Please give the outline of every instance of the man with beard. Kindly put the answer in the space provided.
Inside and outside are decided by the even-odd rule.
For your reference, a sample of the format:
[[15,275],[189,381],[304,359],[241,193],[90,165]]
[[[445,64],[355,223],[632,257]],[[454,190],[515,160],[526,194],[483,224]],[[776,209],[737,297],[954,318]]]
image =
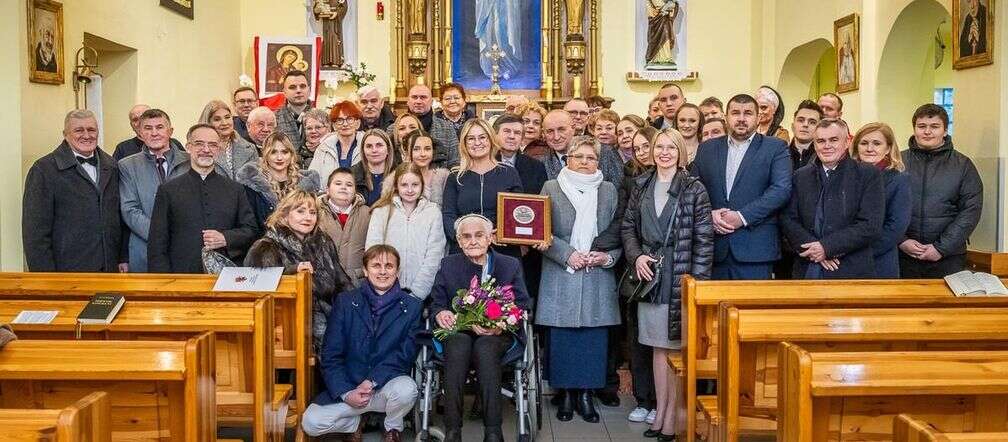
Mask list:
[[709,193],[715,230],[715,252],[712,279],[770,279],[773,262],[780,258],[780,244],[777,215],[790,198],[792,167],[787,147],[781,139],[757,134],[758,105],[754,97],[742,93],[729,100],[727,107],[729,135],[701,143],[691,171],[699,177]]
[[[459,137],[450,122],[435,116],[432,107],[433,102],[431,89],[427,86],[422,84],[417,84],[410,88],[407,99],[408,112],[417,117],[426,132],[436,141],[435,145],[443,149],[436,152],[432,164],[444,168],[450,168],[459,164]],[[395,129],[390,124],[385,132],[390,134],[395,133]]]
[[257,234],[256,221],[242,185],[215,171],[215,161],[220,145],[220,136],[212,126],[205,124],[196,124],[188,131],[186,148],[189,154],[189,171],[168,181],[158,189],[153,206],[147,254],[149,258],[149,271],[159,273],[203,273],[202,249],[216,250],[238,263]]
[[659,91],[657,95],[658,102],[662,115],[652,121],[652,126],[659,130],[672,127],[675,116],[680,106],[686,102],[682,89],[677,84],[671,83],[666,83]]
[[[113,153],[113,158],[117,163],[124,158],[140,152],[145,144],[140,136],[141,122],[141,115],[151,107],[145,104],[137,104],[131,108],[128,114],[131,126],[136,136],[118,143]],[[184,148],[178,140],[171,138],[170,143],[173,149],[184,152]]]
[[359,105],[362,115],[360,131],[367,131],[375,128],[384,129],[394,122],[395,116],[391,110],[385,103],[378,89],[372,85],[362,86],[358,91],[358,99]]
[[98,124],[94,113],[88,110],[76,110],[68,113],[65,119],[62,143],[51,153],[37,160],[29,170],[25,184],[22,211],[22,231],[25,259],[29,271],[48,272],[122,272],[127,270],[125,249],[121,246],[123,227],[119,211],[119,175],[114,160],[98,148]]

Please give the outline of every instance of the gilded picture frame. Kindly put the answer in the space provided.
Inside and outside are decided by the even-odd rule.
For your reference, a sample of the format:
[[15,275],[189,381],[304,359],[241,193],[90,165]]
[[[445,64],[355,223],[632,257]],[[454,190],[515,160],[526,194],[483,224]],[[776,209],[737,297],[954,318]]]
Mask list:
[[27,0],[27,22],[29,82],[60,85],[64,83],[65,60],[64,55],[63,4],[47,0]]
[[953,19],[952,36],[953,69],[960,70],[993,64],[993,53],[995,42],[995,20],[994,16],[995,0],[952,0],[952,15]]
[[192,20],[194,19],[194,4],[195,0],[160,0],[160,5]]
[[837,93],[842,93],[855,91],[859,89],[860,69],[860,49],[859,16],[855,13],[839,19],[834,22],[834,43],[836,62]]

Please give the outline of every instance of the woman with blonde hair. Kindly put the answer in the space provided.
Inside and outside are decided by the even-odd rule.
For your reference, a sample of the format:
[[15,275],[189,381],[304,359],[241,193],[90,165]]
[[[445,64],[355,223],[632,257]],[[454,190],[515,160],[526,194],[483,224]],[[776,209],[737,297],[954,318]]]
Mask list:
[[372,129],[364,133],[361,139],[362,148],[362,160],[351,168],[356,184],[357,192],[363,196],[366,204],[370,206],[380,198],[384,180],[392,171],[394,167],[392,144],[386,132],[380,129]]
[[255,162],[258,158],[258,152],[254,145],[239,135],[234,127],[233,114],[229,105],[221,100],[212,100],[204,108],[199,119],[200,123],[212,125],[221,137],[220,149],[215,161],[219,167],[230,179],[235,179],[238,170],[248,163]]
[[[457,237],[454,224],[459,217],[468,214],[479,214],[495,222],[497,214],[497,194],[501,192],[522,192],[523,188],[517,171],[512,167],[500,164],[496,159],[499,148],[499,141],[490,125],[482,119],[471,119],[463,125],[459,147],[461,160],[458,168],[453,170],[447,179],[444,192],[442,209],[445,237],[453,239]],[[505,247],[498,251],[509,254],[518,254],[518,247]],[[457,242],[450,242],[451,254],[459,251]]]
[[904,172],[905,168],[892,128],[883,122],[868,123],[856,132],[850,150],[850,156],[855,160],[875,165],[881,172],[886,193],[884,222],[881,236],[873,245],[875,269],[877,277],[895,279],[900,277],[898,244],[903,240],[911,218],[910,185],[909,176]]
[[316,352],[321,345],[334,296],[354,287],[340,264],[337,250],[330,237],[318,229],[318,205],[314,194],[301,190],[294,190],[282,199],[267,220],[265,235],[252,245],[243,264],[253,267],[284,267],[284,274],[294,274],[304,270],[311,274],[313,307],[312,316],[312,330]]
[[543,139],[542,132],[542,124],[547,112],[543,107],[534,102],[528,102],[518,107],[516,113],[522,118],[524,131],[521,152],[541,161],[547,156],[548,146]]
[[422,300],[427,298],[430,293],[439,264],[445,253],[446,242],[443,229],[441,212],[439,207],[424,197],[424,179],[421,170],[413,164],[405,163],[397,167],[390,182],[391,186],[373,206],[365,245],[365,249],[377,244],[386,244],[395,248],[400,255],[400,283],[403,288],[409,289],[412,295]]
[[627,262],[643,282],[658,278],[658,283],[647,295],[647,301],[638,302],[638,341],[653,348],[652,364],[656,396],[655,420],[643,435],[665,441],[673,440],[681,428],[682,420],[677,411],[680,407],[680,387],[669,371],[668,357],[680,351],[682,325],[680,307],[682,275],[689,274],[698,279],[710,279],[714,252],[714,234],[709,197],[702,183],[686,171],[686,141],[676,129],[666,129],[656,133],[650,142],[654,170],[636,178],[622,223],[622,234]]
[[401,162],[407,156],[403,142],[406,135],[417,130],[423,130],[422,122],[415,116],[409,113],[405,113],[397,118],[391,127],[392,140],[395,147],[395,159],[396,163]]
[[261,231],[265,228],[267,219],[274,211],[278,203],[288,192],[300,189],[315,195],[321,192],[320,178],[315,171],[300,169],[297,153],[288,137],[280,132],[275,132],[264,140],[262,155],[259,161],[247,164],[237,171],[236,181],[244,185]]

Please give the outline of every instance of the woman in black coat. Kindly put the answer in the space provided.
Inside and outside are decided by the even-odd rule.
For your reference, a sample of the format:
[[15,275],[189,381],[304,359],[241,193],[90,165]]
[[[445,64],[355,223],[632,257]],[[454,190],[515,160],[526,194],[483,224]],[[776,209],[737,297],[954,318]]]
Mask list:
[[321,344],[334,295],[354,288],[351,280],[340,264],[336,247],[328,235],[317,228],[317,200],[311,193],[296,190],[282,200],[266,223],[267,229],[264,237],[254,243],[245,259],[244,265],[254,267],[284,267],[284,274],[295,274],[300,271],[308,271],[312,276],[313,311],[312,329],[316,351]]
[[[657,437],[661,440],[673,440],[676,432],[679,386],[671,384],[667,358],[681,349],[681,326],[680,303],[682,275],[689,274],[698,279],[708,279],[711,273],[714,248],[714,235],[709,197],[702,183],[685,170],[687,159],[686,142],[676,129],[667,129],[658,133],[650,142],[655,170],[636,178],[623,221],[622,234],[628,266],[633,266],[642,281],[658,277],[659,281],[650,294],[650,301],[638,303],[639,343],[653,347],[653,367],[657,404],[655,421],[645,433],[646,437]],[[654,274],[651,265],[659,254],[664,256],[659,276]]]

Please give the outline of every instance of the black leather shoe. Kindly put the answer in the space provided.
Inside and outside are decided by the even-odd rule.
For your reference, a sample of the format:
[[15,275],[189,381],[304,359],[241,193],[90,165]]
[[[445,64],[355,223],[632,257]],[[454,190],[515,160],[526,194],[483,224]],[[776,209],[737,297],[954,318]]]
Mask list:
[[671,442],[676,441],[677,437],[678,436],[674,435],[659,434],[657,438],[658,441],[663,442]]
[[455,429],[448,429],[445,435],[444,442],[461,442],[461,431],[460,427]]
[[502,431],[500,427],[492,427],[484,429],[484,442],[503,442],[503,435]]
[[566,392],[560,396],[560,402],[557,406],[558,410],[556,416],[559,421],[566,422],[571,420],[573,416],[574,402],[572,395]]
[[564,398],[567,394],[566,390],[562,389],[557,389],[554,393],[550,400],[550,402],[553,406],[558,407],[562,404]]
[[609,407],[620,407],[620,399],[617,393],[612,391],[606,390],[599,390],[595,393],[597,398],[602,405]]
[[594,399],[592,390],[580,390],[577,395],[577,398],[575,402],[575,408],[578,414],[582,417],[584,421],[591,423],[597,423],[600,418],[594,406]]
[[656,438],[660,436],[661,434],[660,430],[655,430],[648,428],[643,434],[644,437],[649,438]]

